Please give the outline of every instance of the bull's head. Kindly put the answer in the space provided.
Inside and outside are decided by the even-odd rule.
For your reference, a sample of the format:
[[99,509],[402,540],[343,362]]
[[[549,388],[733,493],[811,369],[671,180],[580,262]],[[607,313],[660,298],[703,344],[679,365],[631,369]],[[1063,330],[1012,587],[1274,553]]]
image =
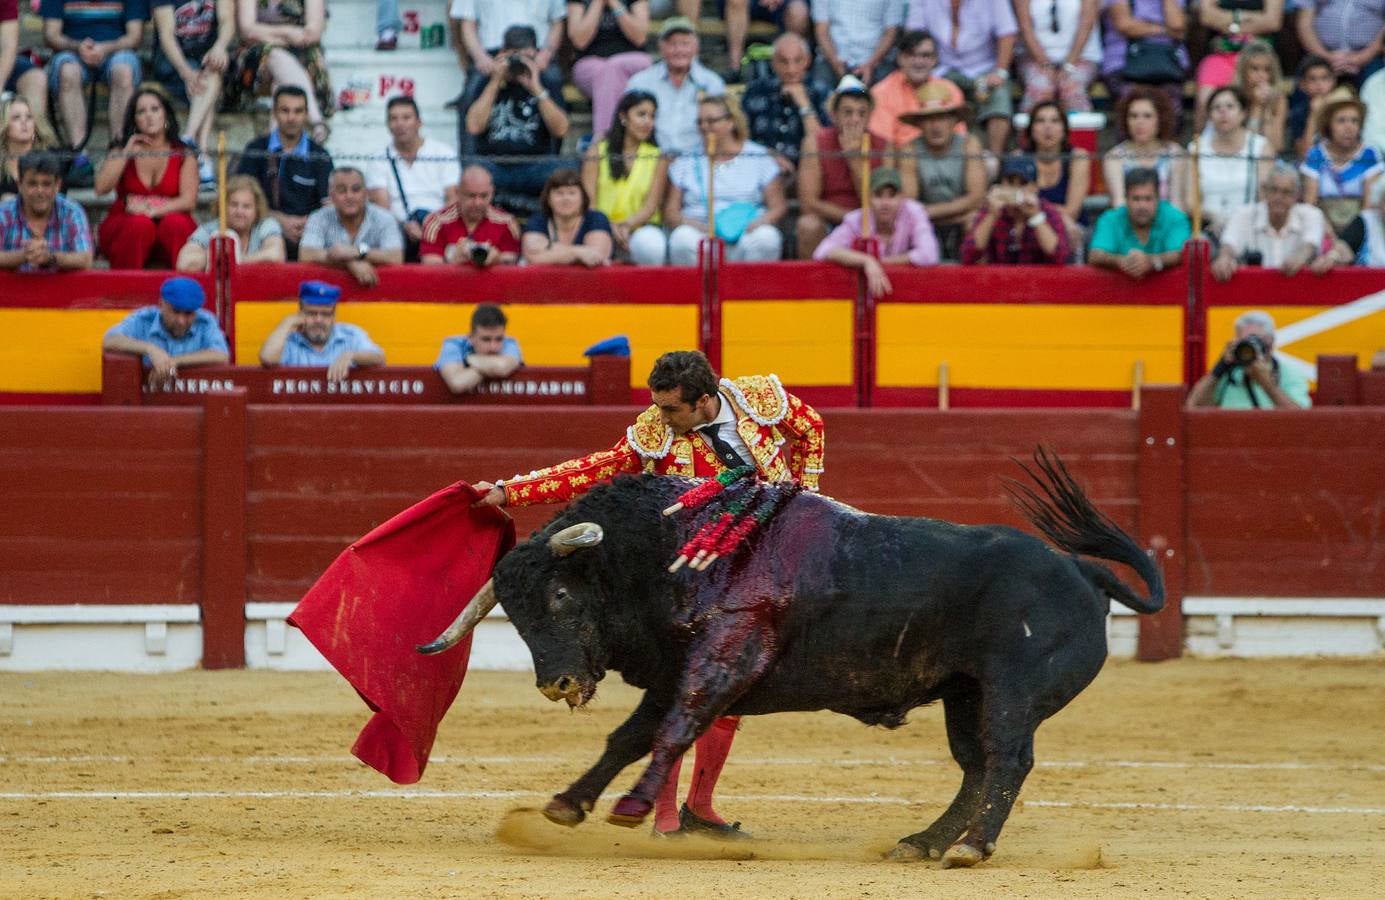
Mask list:
[[604,536],[601,526],[593,522],[582,522],[552,533],[543,549],[528,544],[519,548],[498,565],[495,578],[487,582],[456,619],[437,639],[418,648],[421,653],[434,654],[450,648],[468,634],[497,603],[496,579],[500,581],[510,619],[532,652],[539,690],[553,702],[564,698],[571,707],[582,706],[595,694],[597,682],[605,675],[598,662],[595,613],[591,603],[592,586],[561,562],[578,551],[599,546]]

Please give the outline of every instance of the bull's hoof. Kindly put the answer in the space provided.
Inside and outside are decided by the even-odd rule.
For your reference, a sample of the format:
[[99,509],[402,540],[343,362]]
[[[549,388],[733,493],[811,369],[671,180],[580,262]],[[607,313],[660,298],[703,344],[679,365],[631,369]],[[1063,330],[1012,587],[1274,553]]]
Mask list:
[[985,857],[983,851],[968,844],[962,843],[957,843],[948,848],[942,856],[942,862],[943,868],[954,868],[971,867],[981,862]]
[[641,824],[652,809],[652,803],[638,798],[632,795],[626,795],[619,800],[612,809],[607,818],[609,823],[625,827],[635,827]]
[[887,860],[897,862],[914,862],[930,858],[929,851],[908,842],[901,841],[885,855]]
[[543,808],[543,814],[550,822],[568,827],[573,827],[584,821],[586,814],[582,808],[561,796],[556,796]]

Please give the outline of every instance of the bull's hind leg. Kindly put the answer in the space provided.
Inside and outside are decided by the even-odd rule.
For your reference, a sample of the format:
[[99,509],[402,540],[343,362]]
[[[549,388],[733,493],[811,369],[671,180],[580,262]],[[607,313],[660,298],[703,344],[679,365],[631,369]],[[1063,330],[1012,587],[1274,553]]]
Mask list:
[[689,671],[684,674],[678,698],[658,728],[653,740],[650,763],[632,790],[617,802],[607,820],[615,824],[633,828],[647,817],[676,760],[757,681],[773,660],[771,647],[772,626],[755,611],[723,615],[689,651]]
[[910,861],[927,858],[939,859],[961,834],[981,803],[985,766],[985,758],[980,731],[981,692],[978,684],[969,677],[957,676],[942,695],[947,733],[951,752],[962,771],[963,777],[959,791],[946,811],[924,830],[903,838],[889,853],[889,858],[898,861]]
[[605,752],[593,767],[569,786],[567,790],[555,796],[544,809],[544,814],[550,821],[567,826],[576,826],[593,808],[596,800],[611,781],[620,771],[649,752],[655,732],[667,709],[667,703],[653,698],[647,691],[642,700],[630,717],[608,736]]
[[1003,708],[1007,704],[990,702],[988,697],[983,707],[982,736],[984,763],[979,803],[965,824],[965,832],[943,853],[942,860],[945,867],[974,865],[993,854],[999,834],[1017,799],[1024,781],[1033,766],[1033,735],[1038,723],[1030,720],[1028,709],[1020,705]]

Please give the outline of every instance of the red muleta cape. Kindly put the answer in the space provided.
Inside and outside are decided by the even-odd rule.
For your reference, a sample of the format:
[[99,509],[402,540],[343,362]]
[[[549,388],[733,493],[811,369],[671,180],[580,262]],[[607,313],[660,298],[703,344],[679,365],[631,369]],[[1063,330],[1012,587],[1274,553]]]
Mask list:
[[329,566],[288,618],[357,691],[374,713],[351,749],[358,758],[399,784],[415,784],[423,773],[440,722],[460,688],[467,669],[472,637],[444,654],[429,658],[416,653],[415,646],[430,641],[446,628],[491,575],[496,562],[515,545],[513,521],[499,509],[470,506],[481,495],[466,482],[458,482],[403,511],[352,544]]

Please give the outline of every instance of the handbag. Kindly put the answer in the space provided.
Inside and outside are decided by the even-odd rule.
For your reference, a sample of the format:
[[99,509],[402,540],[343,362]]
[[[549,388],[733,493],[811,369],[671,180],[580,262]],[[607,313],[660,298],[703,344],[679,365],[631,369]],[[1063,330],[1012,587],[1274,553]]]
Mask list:
[[1120,74],[1126,81],[1149,84],[1181,83],[1187,79],[1187,70],[1178,58],[1179,45],[1144,38],[1128,42],[1124,69]]
[[716,214],[715,223],[716,236],[730,244],[735,244],[743,235],[747,227],[759,214],[759,205],[745,200],[732,203]]

